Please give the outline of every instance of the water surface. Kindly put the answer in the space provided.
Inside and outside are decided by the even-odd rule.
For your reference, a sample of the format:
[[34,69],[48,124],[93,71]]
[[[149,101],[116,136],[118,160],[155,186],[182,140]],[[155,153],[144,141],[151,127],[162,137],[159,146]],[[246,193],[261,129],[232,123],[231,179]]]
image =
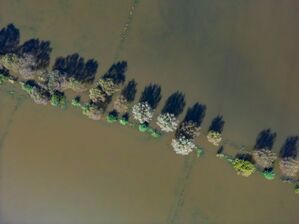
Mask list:
[[[150,82],[156,82],[162,85],[164,99],[176,89],[186,93],[188,106],[197,101],[207,104],[208,110],[203,126],[203,133],[207,129],[212,118],[221,113],[226,121],[224,136],[238,144],[253,145],[258,132],[265,128],[272,128],[279,134],[273,150],[278,151],[285,137],[299,133],[298,70],[298,36],[298,3],[294,0],[239,0],[162,0],[141,0],[134,11],[125,40],[121,42],[120,36],[127,21],[132,2],[128,0],[92,0],[80,1],[56,0],[43,2],[36,0],[1,0],[0,5],[0,26],[13,22],[20,28],[23,40],[35,37],[51,41],[53,48],[52,58],[76,52],[87,58],[96,58],[100,64],[99,76],[112,64],[115,58],[127,60],[129,64],[127,77],[137,79],[139,91]],[[158,223],[198,223],[217,224],[286,223],[295,224],[299,222],[298,208],[299,202],[291,186],[277,180],[267,181],[257,174],[249,178],[238,177],[227,163],[214,157],[216,149],[207,144],[203,136],[199,139],[206,152],[202,159],[174,155],[169,144],[171,139],[169,135],[157,140],[146,137],[134,130],[87,119],[70,107],[66,112],[55,108],[36,105],[29,100],[19,101],[2,90],[0,100],[0,145],[1,149],[0,172],[0,222],[6,224],[31,224]]]

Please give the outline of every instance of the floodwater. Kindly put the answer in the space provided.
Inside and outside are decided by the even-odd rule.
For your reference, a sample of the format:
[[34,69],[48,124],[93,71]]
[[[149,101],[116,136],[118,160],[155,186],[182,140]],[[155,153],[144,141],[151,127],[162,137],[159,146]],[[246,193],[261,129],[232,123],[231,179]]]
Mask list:
[[[203,124],[203,133],[207,130],[211,119],[220,113],[225,119],[224,136],[238,145],[247,145],[249,150],[259,132],[265,128],[271,128],[279,134],[274,148],[277,152],[287,136],[299,134],[299,91],[297,87],[299,79],[299,2],[294,0],[141,0],[134,5],[134,1],[124,0],[54,0],[50,1],[28,0],[0,0],[0,27],[12,22],[20,28],[23,41],[30,38],[50,40],[53,47],[52,58],[76,52],[87,58],[96,58],[100,64],[99,76],[117,59],[127,60],[129,64],[127,77],[136,79],[140,90],[149,82],[161,83],[164,99],[176,89],[186,93],[188,106],[197,101],[207,105],[207,115]],[[162,224],[166,223],[235,224],[259,223],[268,224],[299,224],[299,198],[293,192],[293,187],[278,180],[268,181],[256,174],[246,179],[236,175],[229,165],[215,157],[216,149],[207,144],[203,136],[198,140],[205,149],[205,155],[199,159],[194,156],[183,157],[173,154],[170,144],[171,134],[157,140],[144,136],[136,130],[87,119],[72,107],[65,111],[47,106],[36,105],[29,100],[7,94],[6,90],[1,88],[0,107],[0,224],[76,224],[115,223]],[[229,151],[237,150],[226,146]],[[135,8],[130,15],[133,4]]]

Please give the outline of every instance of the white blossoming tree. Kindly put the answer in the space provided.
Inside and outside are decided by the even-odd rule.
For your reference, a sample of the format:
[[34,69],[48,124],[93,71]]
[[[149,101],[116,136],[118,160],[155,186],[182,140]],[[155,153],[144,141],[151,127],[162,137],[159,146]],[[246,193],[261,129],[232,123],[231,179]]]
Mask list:
[[175,152],[180,155],[187,155],[191,153],[192,151],[196,149],[196,145],[192,142],[192,140],[186,138],[186,137],[182,135],[178,137],[173,139],[172,140],[171,144]]
[[141,124],[146,122],[149,123],[152,119],[154,111],[149,105],[147,102],[140,102],[136,104],[135,104],[132,109],[133,117],[136,120]]
[[166,113],[163,114],[163,113],[158,116],[156,124],[159,126],[162,131],[168,132],[172,132],[176,130],[178,126],[178,122],[174,114]]

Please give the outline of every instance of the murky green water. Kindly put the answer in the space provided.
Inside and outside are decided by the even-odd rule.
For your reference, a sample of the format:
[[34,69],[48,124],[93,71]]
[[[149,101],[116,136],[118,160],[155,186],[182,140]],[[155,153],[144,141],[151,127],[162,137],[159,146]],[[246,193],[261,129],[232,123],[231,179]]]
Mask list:
[[[253,145],[258,132],[265,128],[272,128],[279,134],[273,150],[278,151],[285,137],[299,133],[298,73],[299,41],[299,25],[298,3],[294,0],[238,0],[142,0],[137,4],[132,16],[128,16],[133,1],[125,0],[55,0],[51,1],[25,0],[0,0],[0,26],[13,22],[20,28],[23,40],[35,37],[50,40],[53,47],[52,60],[57,56],[77,52],[87,58],[96,58],[100,64],[99,75],[103,74],[116,57],[129,62],[128,78],[135,78],[141,90],[148,82],[156,82],[162,85],[164,99],[171,93],[178,89],[186,93],[188,106],[197,101],[207,104],[207,115],[203,124],[205,132],[212,118],[221,112],[225,119],[224,136],[239,144]],[[299,222],[299,200],[292,187],[277,180],[267,181],[257,174],[248,178],[238,177],[227,163],[214,157],[216,149],[208,145],[203,137],[199,138],[206,152],[203,158],[181,157],[174,154],[169,146],[171,135],[158,140],[151,139],[134,130],[87,119],[74,109],[63,111],[47,106],[34,105],[30,100],[19,100],[0,90],[0,145],[1,149],[0,172],[0,222],[4,224],[30,224],[159,223],[249,224],[253,223],[278,224],[286,223],[295,224]],[[122,42],[120,36],[129,20],[129,28]]]

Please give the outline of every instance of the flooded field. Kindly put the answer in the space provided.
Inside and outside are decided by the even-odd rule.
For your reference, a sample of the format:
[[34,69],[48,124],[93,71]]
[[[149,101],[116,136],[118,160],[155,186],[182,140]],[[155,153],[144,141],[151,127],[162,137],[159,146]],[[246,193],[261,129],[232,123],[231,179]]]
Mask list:
[[[180,90],[186,94],[188,106],[198,101],[207,105],[207,114],[203,123],[203,134],[207,130],[212,118],[221,113],[225,118],[224,137],[237,145],[246,145],[250,151],[261,129],[270,128],[278,133],[274,148],[277,153],[287,136],[299,134],[299,91],[297,87],[299,67],[299,3],[295,0],[237,0],[141,0],[137,1],[123,0],[55,0],[42,2],[37,0],[0,0],[0,26],[3,27],[12,22],[21,29],[22,41],[32,38],[50,40],[53,48],[51,59],[76,52],[87,58],[96,58],[99,63],[98,76],[102,75],[115,60],[128,60],[127,79],[136,78],[139,93],[147,83],[154,82],[161,85],[163,98],[157,110],[160,111],[166,97],[176,90]],[[216,148],[208,144],[203,135],[198,139],[205,150],[203,158],[197,158],[194,154],[184,157],[175,154],[170,145],[172,135],[166,135],[157,140],[145,136],[133,129],[99,121],[93,121],[81,115],[80,111],[70,107],[66,110],[37,105],[27,98],[20,97],[21,93],[12,95],[7,92],[9,86],[0,86],[0,224],[68,224],[123,223],[162,224],[166,223],[239,224],[261,223],[268,224],[299,224],[299,196],[294,194],[292,185],[280,182],[279,178],[269,182],[258,174],[245,178],[238,176],[228,164],[215,157]],[[228,151],[236,152],[236,148],[227,146]]]

